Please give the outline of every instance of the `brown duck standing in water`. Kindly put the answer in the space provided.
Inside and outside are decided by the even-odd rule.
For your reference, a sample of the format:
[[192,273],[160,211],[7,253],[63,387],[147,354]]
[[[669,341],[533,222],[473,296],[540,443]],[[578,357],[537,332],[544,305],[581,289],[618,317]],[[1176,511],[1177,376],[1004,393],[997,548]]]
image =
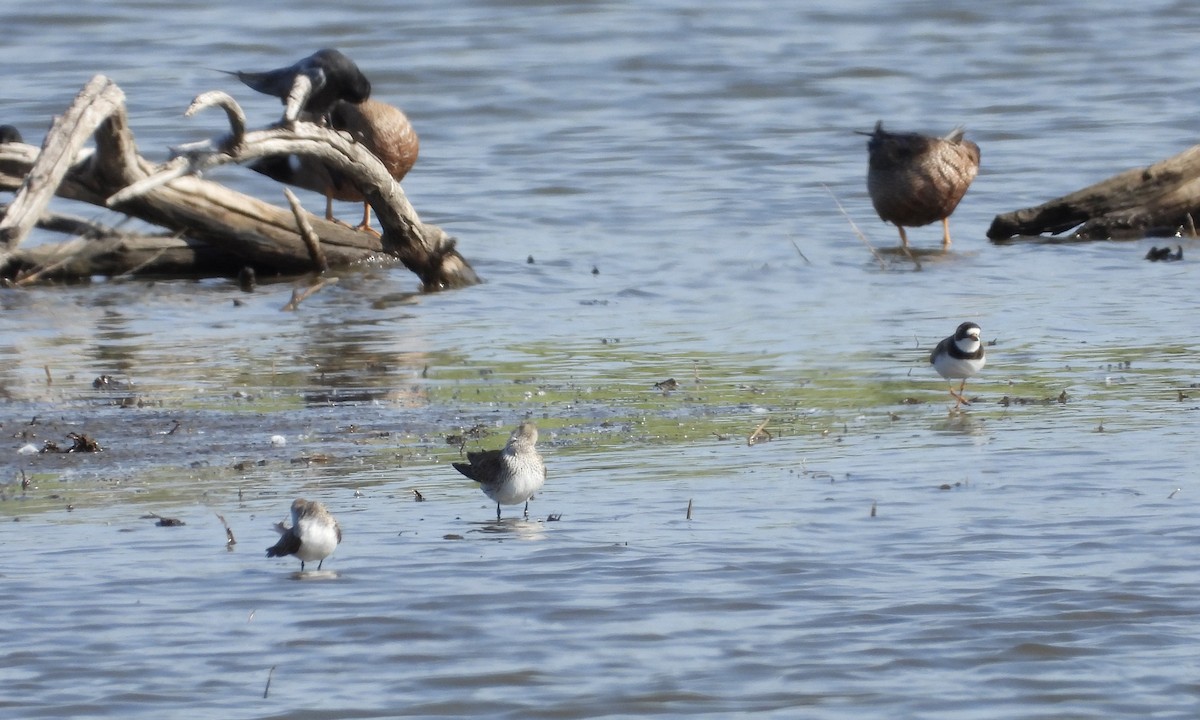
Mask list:
[[895,224],[899,230],[902,247],[909,247],[904,227],[919,227],[941,220],[944,232],[943,251],[951,245],[948,220],[977,174],[980,161],[980,149],[975,143],[964,139],[964,129],[960,127],[941,138],[912,133],[894,133],[885,131],[880,120],[872,133],[858,132],[871,138],[868,142],[869,159],[868,188],[874,207],[883,221]]
[[[370,98],[358,104],[342,101],[335,102],[328,117],[333,128],[348,133],[354,141],[362,144],[380,160],[394,179],[399,183],[414,165],[419,154],[419,139],[407,117],[399,108]],[[279,181],[325,194],[327,199],[326,220],[333,220],[333,200],[362,202],[364,206],[363,222],[355,229],[370,230],[370,206],[357,186],[348,178],[312,157],[280,157],[265,158],[253,164],[252,169]]]

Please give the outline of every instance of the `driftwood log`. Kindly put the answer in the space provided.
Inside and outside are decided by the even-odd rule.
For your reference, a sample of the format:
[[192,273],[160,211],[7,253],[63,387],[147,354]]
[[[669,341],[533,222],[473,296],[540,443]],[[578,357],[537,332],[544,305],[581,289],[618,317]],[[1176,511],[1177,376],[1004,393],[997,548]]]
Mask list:
[[[225,109],[232,131],[223,138],[179,148],[174,159],[158,167],[139,156],[125,112],[123,91],[107,77],[96,76],[84,87],[66,113],[56,119],[40,149],[21,143],[0,144],[0,188],[17,193],[0,220],[0,276],[11,281],[32,276],[52,278],[118,274],[236,276],[248,267],[259,276],[297,274],[398,259],[418,276],[425,291],[478,284],[479,278],[457,250],[455,240],[438,227],[421,222],[399,186],[372,153],[338,133],[304,121],[247,132],[244,114],[232,97],[220,92],[201,94],[188,110],[188,116],[210,106]],[[273,155],[310,155],[355,181],[384,229],[381,237],[291,208],[278,207],[197,177],[196,173],[221,165],[246,163]],[[162,236],[129,234],[45,212],[53,194],[116,210],[167,230]],[[34,226],[71,232],[78,237],[60,246],[24,249],[19,246]],[[95,150],[83,148],[89,137],[94,137]]]
[[1196,235],[1196,223],[1200,216],[1200,144],[1179,154],[1146,167],[1127,170],[1098,183],[1038,206],[996,215],[987,233],[992,242],[1000,242],[1019,237],[1039,236],[1044,233],[1057,234],[1076,228],[1065,240],[1135,239],[1152,236]]

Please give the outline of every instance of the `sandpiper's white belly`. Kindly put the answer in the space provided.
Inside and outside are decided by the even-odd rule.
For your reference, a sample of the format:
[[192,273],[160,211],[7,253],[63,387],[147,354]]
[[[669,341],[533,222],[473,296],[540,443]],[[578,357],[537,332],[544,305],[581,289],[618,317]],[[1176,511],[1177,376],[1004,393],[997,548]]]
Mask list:
[[303,562],[320,561],[331,555],[336,548],[338,543],[337,530],[334,524],[310,518],[301,518],[297,524],[295,530],[301,541],[300,546],[295,555]]
[[505,471],[501,475],[498,482],[485,485],[481,488],[489,498],[502,505],[512,505],[524,503],[543,486],[545,478],[543,468],[532,464],[516,462],[512,457],[501,457]]

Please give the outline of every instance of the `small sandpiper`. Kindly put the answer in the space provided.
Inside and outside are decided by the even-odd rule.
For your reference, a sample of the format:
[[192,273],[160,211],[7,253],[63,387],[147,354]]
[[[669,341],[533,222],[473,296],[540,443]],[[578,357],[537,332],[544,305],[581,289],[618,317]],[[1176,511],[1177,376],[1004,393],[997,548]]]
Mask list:
[[501,505],[525,504],[524,515],[528,518],[528,499],[543,487],[546,477],[546,469],[543,459],[535,447],[538,437],[538,431],[533,421],[525,420],[512,434],[503,450],[488,450],[468,453],[468,463],[453,463],[454,468],[467,477],[479,483],[484,494],[497,503],[496,520],[501,518]]
[[301,498],[294,501],[291,507],[292,526],[281,531],[281,536],[277,544],[266,550],[267,557],[281,557],[293,554],[301,560],[301,573],[305,568],[305,563],[316,560],[320,571],[324,559],[330,556],[341,541],[342,535],[339,524],[321,503],[314,501],[308,501]]
[[971,404],[962,395],[966,380],[981,371],[986,362],[984,346],[980,339],[981,328],[978,324],[968,321],[960,324],[953,335],[940,341],[930,356],[930,362],[939,375],[947,379],[961,379],[961,384],[956,392],[951,385],[950,394],[957,399],[956,409],[962,404]]

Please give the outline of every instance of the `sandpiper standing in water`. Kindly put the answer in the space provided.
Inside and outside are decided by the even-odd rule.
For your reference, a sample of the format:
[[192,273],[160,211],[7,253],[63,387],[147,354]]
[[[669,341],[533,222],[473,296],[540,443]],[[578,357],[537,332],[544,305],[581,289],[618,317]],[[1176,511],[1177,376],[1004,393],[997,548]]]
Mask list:
[[971,404],[962,395],[966,380],[981,371],[986,362],[984,346],[980,338],[981,328],[976,323],[968,321],[960,324],[953,335],[940,341],[930,356],[930,362],[939,375],[949,380],[961,379],[960,386],[956,392],[951,385],[950,394],[957,399],[955,410],[962,404]]
[[324,559],[330,556],[341,541],[342,535],[339,524],[321,503],[314,501],[308,501],[301,498],[294,501],[291,507],[292,526],[282,531],[278,543],[266,550],[267,558],[294,555],[301,560],[301,572],[305,571],[305,562],[318,561],[318,570],[320,570]]
[[954,211],[977,174],[980,162],[980,149],[976,143],[964,139],[964,129],[960,127],[941,138],[912,133],[894,133],[883,130],[882,121],[878,121],[873,133],[858,132],[871,138],[868,142],[869,159],[868,188],[873,205],[882,220],[897,225],[902,247],[907,248],[908,244],[905,228],[924,226],[940,220],[943,225],[943,251],[952,244],[947,219]]
[[528,500],[545,484],[546,470],[543,459],[535,447],[538,437],[538,430],[532,421],[526,420],[517,427],[502,450],[488,450],[468,453],[468,463],[453,463],[454,468],[467,477],[479,483],[484,494],[497,503],[496,520],[501,518],[501,505],[525,504],[524,515],[528,517]]

